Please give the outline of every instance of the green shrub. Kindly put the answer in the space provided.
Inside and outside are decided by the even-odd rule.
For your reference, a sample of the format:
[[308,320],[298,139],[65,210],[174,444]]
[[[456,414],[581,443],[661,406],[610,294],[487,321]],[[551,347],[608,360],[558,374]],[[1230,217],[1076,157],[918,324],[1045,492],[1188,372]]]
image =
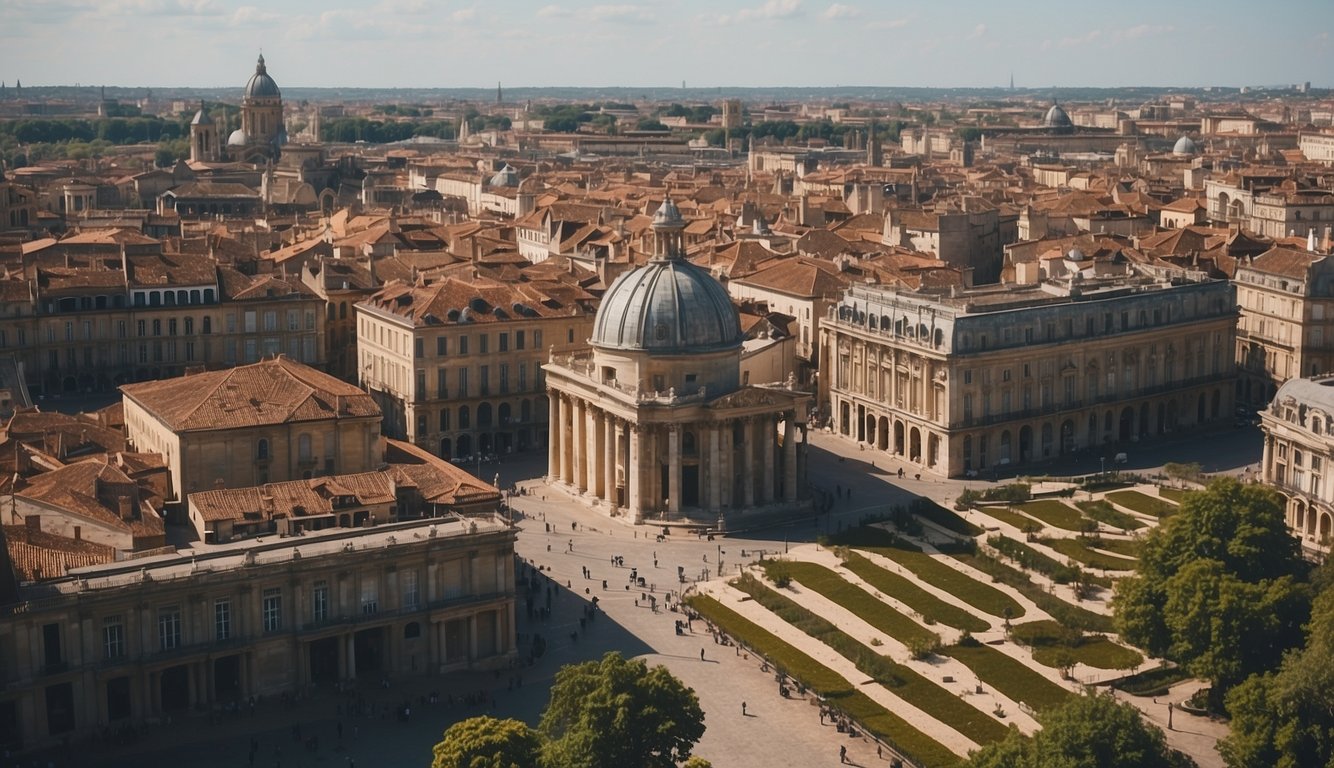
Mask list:
[[988,538],[987,543],[1006,556],[1019,563],[1021,567],[1043,573],[1059,584],[1067,584],[1077,580],[1079,573],[1079,569],[1065,564],[1026,545],[1008,537],[996,535]]
[[1144,523],[1132,516],[1114,508],[1111,504],[1103,500],[1081,501],[1075,502],[1077,507],[1092,519],[1122,530],[1137,530],[1145,527]]
[[1135,569],[1137,560],[1105,554],[1093,551],[1085,541],[1061,538],[1063,539],[1041,539],[1041,543],[1070,558],[1088,566],[1105,570],[1122,571],[1131,571]]
[[988,501],[1003,501],[1017,504],[1028,501],[1031,497],[1031,485],[1026,483],[1011,483],[1006,485],[990,488],[982,493],[982,499]]
[[[1097,613],[1067,602],[1051,594],[1034,582],[1024,573],[984,553],[979,552],[969,555],[951,555],[957,559],[990,576],[996,581],[1013,587],[1042,610],[1065,625],[1100,632],[1113,632],[1112,617]],[[1101,577],[1094,577],[1094,582],[1110,587],[1111,580]]]
[[912,581],[881,567],[858,553],[850,551],[843,555],[842,565],[881,593],[894,597],[921,615],[928,626],[938,622],[957,629],[976,631],[984,631],[990,628],[989,624],[965,610],[944,601],[919,586]]
[[1165,517],[1175,512],[1177,508],[1175,504],[1162,499],[1150,496],[1138,491],[1126,490],[1107,493],[1105,497],[1108,501],[1136,512],[1154,517]]

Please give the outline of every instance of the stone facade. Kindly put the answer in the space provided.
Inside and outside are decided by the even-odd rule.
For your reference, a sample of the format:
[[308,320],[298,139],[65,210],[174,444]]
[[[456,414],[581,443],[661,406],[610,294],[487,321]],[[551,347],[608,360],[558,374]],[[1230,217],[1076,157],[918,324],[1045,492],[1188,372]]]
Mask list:
[[1265,437],[1260,481],[1281,491],[1288,498],[1286,516],[1289,528],[1301,540],[1304,551],[1319,558],[1327,556],[1330,550],[1330,539],[1334,531],[1334,481],[1327,470],[1334,461],[1334,377],[1295,378],[1283,384],[1269,407],[1261,412],[1261,426]]
[[1334,263],[1328,256],[1293,247],[1277,246],[1250,261],[1239,264],[1234,278],[1240,314],[1236,336],[1237,398],[1258,407],[1267,404],[1281,385],[1291,378],[1320,375],[1334,370],[1334,269]]
[[0,628],[4,690],[0,694],[0,741],[11,747],[38,747],[197,711],[244,707],[249,697],[301,693],[355,679],[506,666],[515,651],[514,529],[493,517],[456,520],[423,520],[379,526],[370,530],[341,530],[211,551],[83,568],[57,580],[21,585],[18,603],[7,607]]
[[1156,435],[1223,422],[1231,418],[1235,303],[1229,283],[1204,279],[1088,278],[1077,272],[1063,287],[1055,283],[975,289],[949,296],[899,292],[872,286],[852,288],[823,324],[821,406],[836,433],[921,466],[926,471],[945,476],[969,476],[991,469],[1039,464],[1076,451],[1107,450]]

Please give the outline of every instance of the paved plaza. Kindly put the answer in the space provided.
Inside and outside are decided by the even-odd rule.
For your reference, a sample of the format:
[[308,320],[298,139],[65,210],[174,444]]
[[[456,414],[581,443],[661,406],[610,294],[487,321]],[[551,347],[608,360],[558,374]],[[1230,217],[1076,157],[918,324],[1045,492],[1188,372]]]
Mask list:
[[[683,617],[664,608],[666,592],[678,589],[678,566],[692,582],[704,576],[733,575],[760,556],[813,541],[821,532],[855,524],[864,513],[922,496],[950,503],[964,487],[984,486],[986,481],[916,479],[910,466],[830,435],[813,434],[809,471],[816,486],[850,490],[830,514],[770,529],[742,532],[712,541],[676,532],[659,541],[660,527],[633,527],[586,508],[544,484],[545,455],[531,455],[481,467],[482,477],[526,490],[512,500],[520,530],[517,554],[558,585],[549,621],[529,620],[521,594],[517,614],[522,649],[537,632],[547,641],[547,653],[534,665],[496,674],[477,672],[387,680],[361,680],[354,692],[323,691],[301,702],[262,701],[254,712],[212,720],[205,714],[158,726],[133,744],[77,745],[49,756],[58,766],[215,767],[247,766],[251,740],[259,742],[255,766],[424,766],[430,762],[430,749],[450,722],[483,713],[538,722],[553,676],[562,664],[594,659],[610,649],[666,666],[699,694],[708,728],[695,752],[720,768],[839,765],[839,748],[846,745],[850,761],[862,766],[889,765],[889,755],[878,759],[873,742],[840,734],[832,725],[821,725],[817,708],[801,698],[782,699],[772,672],[764,672],[756,659],[743,657],[735,647],[717,645],[698,621],[692,632],[677,636],[673,622]],[[1201,461],[1207,471],[1238,473],[1258,461],[1258,438],[1247,429],[1200,439],[1154,446],[1130,454],[1131,469],[1149,473],[1166,461]],[[1220,728],[1178,711],[1170,740],[1201,754]],[[578,618],[595,595],[604,614],[581,629]],[[1097,457],[1054,469],[1062,474],[1099,470]],[[1165,705],[1136,701],[1154,721],[1165,720]],[[411,705],[411,719],[402,723],[395,713],[405,702]],[[627,589],[632,567],[646,584]],[[649,596],[657,599],[657,612],[649,608]],[[353,703],[370,714],[352,714]],[[433,691],[443,702],[428,703]],[[625,567],[611,563],[619,555]]]

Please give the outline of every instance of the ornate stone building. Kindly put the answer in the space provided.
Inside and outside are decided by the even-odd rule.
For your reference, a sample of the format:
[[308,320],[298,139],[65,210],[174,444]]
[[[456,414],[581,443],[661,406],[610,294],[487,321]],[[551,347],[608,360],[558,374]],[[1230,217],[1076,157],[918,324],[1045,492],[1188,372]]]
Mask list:
[[1334,480],[1327,469],[1334,464],[1334,377],[1325,376],[1317,378],[1293,378],[1282,384],[1269,407],[1260,413],[1264,442],[1260,481],[1281,491],[1287,498],[1287,524],[1308,554],[1323,558],[1329,554],[1331,536],[1334,532]]
[[264,56],[259,55],[254,73],[246,84],[240,111],[241,125],[227,136],[225,145],[220,144],[220,131],[202,103],[190,124],[191,162],[216,162],[224,160],[261,163],[277,159],[287,139],[281,93],[275,81],[267,72]]
[[545,367],[552,415],[548,478],[595,505],[638,522],[647,519],[729,524],[740,515],[764,508],[776,512],[801,510],[806,503],[803,449],[808,396],[790,387],[743,386],[740,382],[742,335],[737,314],[724,288],[705,270],[684,260],[681,235],[685,224],[675,204],[667,200],[653,218],[655,250],[649,263],[621,275],[606,293],[595,319],[590,349],[553,357]]
[[1183,429],[1226,423],[1232,415],[1235,300],[1231,285],[1196,273],[1102,276],[1082,254],[1072,250],[1067,277],[1027,286],[1004,285],[942,294],[912,293],[874,286],[852,287],[822,325],[821,398],[836,432],[944,476],[968,476],[994,468],[1040,464],[1077,451],[1104,450]]
[[1238,264],[1234,279],[1240,313],[1237,331],[1236,361],[1238,370],[1237,399],[1259,407],[1267,404],[1281,385],[1291,378],[1319,376],[1334,370],[1334,259],[1311,250],[1286,246],[1275,246],[1259,256]]

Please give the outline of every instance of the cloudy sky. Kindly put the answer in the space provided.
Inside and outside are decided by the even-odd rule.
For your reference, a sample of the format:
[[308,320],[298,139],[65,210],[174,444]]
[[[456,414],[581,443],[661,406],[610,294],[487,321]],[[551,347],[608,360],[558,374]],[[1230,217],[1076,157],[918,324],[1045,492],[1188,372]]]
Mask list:
[[1272,85],[1311,81],[1317,87],[1334,86],[1334,0],[1119,0],[1115,2],[963,0],[670,0],[593,3],[572,0],[23,0],[0,0],[0,80],[30,84],[87,84],[205,87],[243,85],[261,48],[279,86],[422,87],[562,86],[773,86],[1000,86],[1013,74],[1018,86],[1155,86]]

